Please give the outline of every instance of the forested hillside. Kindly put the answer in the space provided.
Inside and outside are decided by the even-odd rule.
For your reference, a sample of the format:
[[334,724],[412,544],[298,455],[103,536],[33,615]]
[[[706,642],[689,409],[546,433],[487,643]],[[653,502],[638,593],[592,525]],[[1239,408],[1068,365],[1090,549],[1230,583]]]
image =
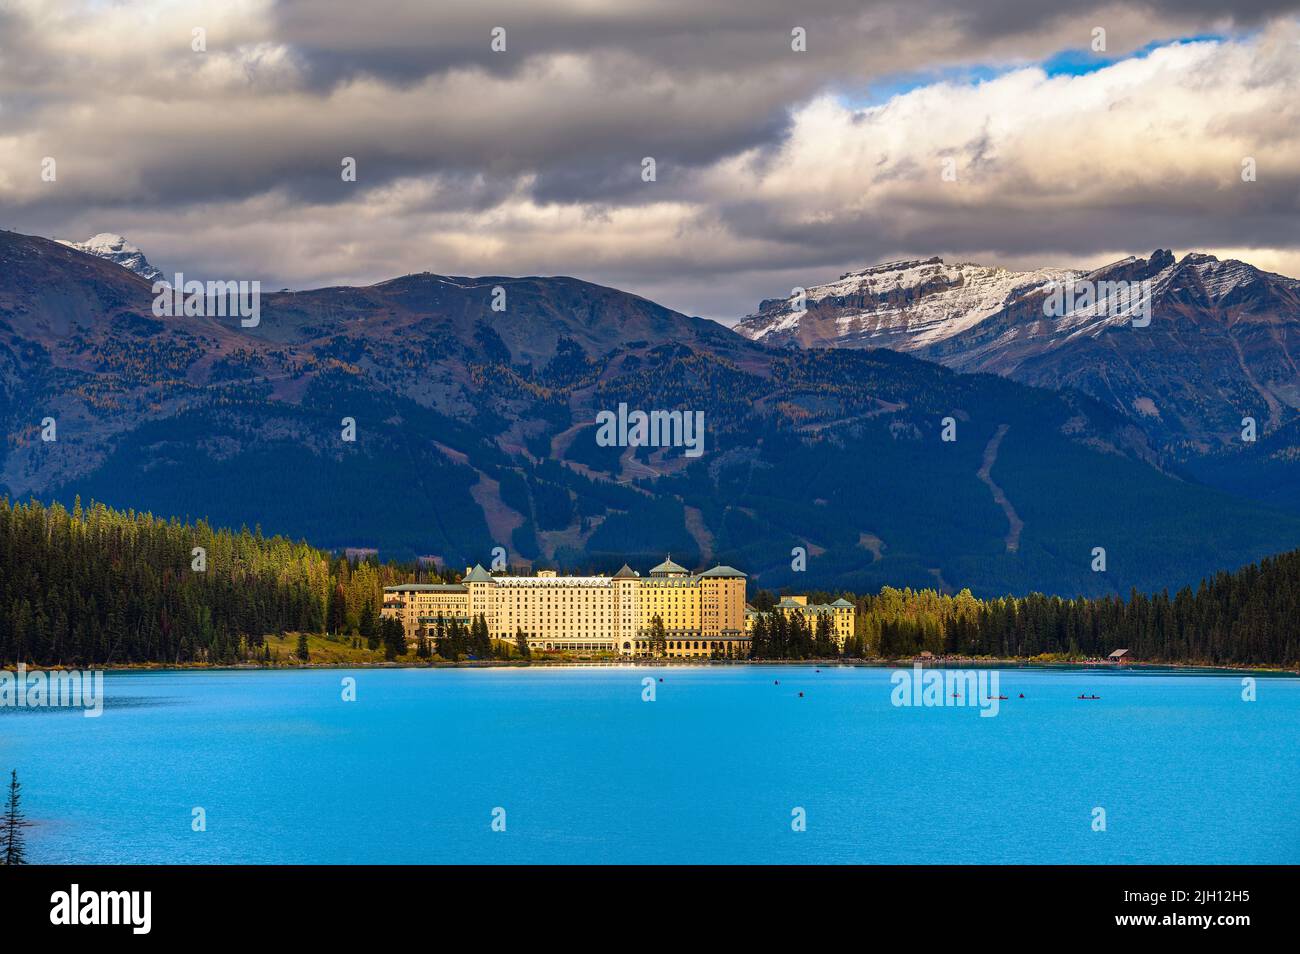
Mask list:
[[1218,664],[1252,664],[1288,667],[1300,666],[1300,551],[1292,551],[1231,572],[1218,573],[1196,587],[1147,595],[1133,590],[1127,599],[1116,597],[1066,599],[1040,594],[979,600],[966,589],[954,596],[927,590],[884,588],[877,594],[855,598],[858,645],[850,649],[851,654],[900,658],[928,651],[937,655],[988,656],[999,658],[1025,658],[1046,654],[1095,659],[1122,647],[1131,650],[1128,661]]
[[[88,508],[18,504],[0,499],[0,663],[84,665],[144,663],[233,662],[259,659],[264,636],[291,631],[356,633],[368,638],[377,633],[383,586],[412,576],[393,567],[349,562],[303,544],[250,531],[232,532],[93,505]],[[195,547],[205,550],[206,570],[193,570]]]
[[[17,504],[0,497],[0,664],[87,666],[155,662],[171,664],[256,662],[265,659],[265,638],[289,632],[332,633],[370,641],[378,640],[382,586],[416,579],[414,566],[350,562],[306,545],[244,529],[238,533],[94,505],[89,508]],[[1066,600],[1037,594],[981,600],[964,590],[953,596],[927,590],[884,588],[878,594],[852,598],[857,606],[856,634],[847,649],[848,656],[898,658],[920,652],[1011,658],[1053,653],[1096,657],[1123,646],[1139,660],[1295,666],[1300,659],[1300,550],[1213,578],[1179,593]],[[782,626],[764,630],[756,641],[758,656],[799,658],[826,653],[812,629]],[[206,569],[194,570],[195,547],[205,550]],[[755,604],[766,609],[774,594],[755,593]]]

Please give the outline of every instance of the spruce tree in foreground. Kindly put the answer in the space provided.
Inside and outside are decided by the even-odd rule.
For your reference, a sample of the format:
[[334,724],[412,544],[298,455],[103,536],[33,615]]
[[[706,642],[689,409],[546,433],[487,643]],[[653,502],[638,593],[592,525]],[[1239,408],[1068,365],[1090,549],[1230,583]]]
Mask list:
[[23,830],[27,825],[21,810],[21,787],[16,775],[16,770],[12,770],[4,814],[0,821],[0,852],[3,858],[2,863],[8,865],[17,865],[26,864],[25,845]]
[[298,637],[296,652],[297,659],[300,663],[309,661],[309,655],[308,638],[306,633],[300,633]]

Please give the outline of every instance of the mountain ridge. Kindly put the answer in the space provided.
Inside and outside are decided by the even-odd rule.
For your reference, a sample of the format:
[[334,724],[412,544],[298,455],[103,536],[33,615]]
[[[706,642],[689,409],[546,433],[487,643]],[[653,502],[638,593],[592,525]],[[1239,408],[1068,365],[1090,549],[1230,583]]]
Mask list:
[[[1300,378],[1288,339],[1300,333],[1300,281],[1240,262],[1191,251],[1178,260],[1166,249],[1145,258],[1131,256],[1092,270],[1048,269],[1021,272],[969,264],[947,266],[938,257],[872,267],[807,290],[807,311],[799,315],[797,297],[768,300],[735,327],[747,337],[780,345],[808,347],[887,347],[931,359],[960,371],[996,373],[1035,386],[1078,389],[1113,406],[1135,420],[1174,461],[1233,448],[1246,415],[1256,419],[1261,433],[1271,433],[1300,416]],[[1053,313],[1063,291],[1127,283],[1134,300],[1117,303],[1108,298]]]

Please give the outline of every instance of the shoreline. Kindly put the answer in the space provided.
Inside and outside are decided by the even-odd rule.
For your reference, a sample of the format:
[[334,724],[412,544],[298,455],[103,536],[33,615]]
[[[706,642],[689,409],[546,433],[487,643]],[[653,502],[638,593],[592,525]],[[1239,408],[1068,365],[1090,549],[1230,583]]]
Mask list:
[[[811,659],[716,660],[698,659],[631,659],[591,660],[568,659],[524,660],[469,660],[457,662],[337,662],[294,664],[235,663],[229,664],[190,663],[186,664],[160,663],[106,664],[87,668],[113,673],[154,672],[282,671],[379,669],[610,668],[646,669],[653,668],[700,668],[742,666],[800,666],[834,668],[908,669],[917,666],[927,669],[1011,669],[1224,675],[1241,674],[1260,674],[1274,676],[1300,676],[1300,669],[1262,666],[1156,662],[1115,664],[1102,661],[1092,662],[953,657],[921,660],[916,658],[851,660],[841,658]],[[26,666],[28,671],[57,671],[68,667]],[[0,671],[14,671],[1,666]]]

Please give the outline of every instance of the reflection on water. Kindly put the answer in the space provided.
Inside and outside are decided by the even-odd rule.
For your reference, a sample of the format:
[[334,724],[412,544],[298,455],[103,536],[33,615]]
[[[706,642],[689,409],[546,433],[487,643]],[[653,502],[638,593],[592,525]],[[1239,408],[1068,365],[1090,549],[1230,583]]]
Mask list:
[[[185,700],[180,697],[128,696],[118,696],[106,693],[103,703],[104,712],[137,708],[153,708],[185,704]],[[9,715],[55,715],[82,714],[82,707],[74,706],[16,706],[0,705],[0,718]]]

